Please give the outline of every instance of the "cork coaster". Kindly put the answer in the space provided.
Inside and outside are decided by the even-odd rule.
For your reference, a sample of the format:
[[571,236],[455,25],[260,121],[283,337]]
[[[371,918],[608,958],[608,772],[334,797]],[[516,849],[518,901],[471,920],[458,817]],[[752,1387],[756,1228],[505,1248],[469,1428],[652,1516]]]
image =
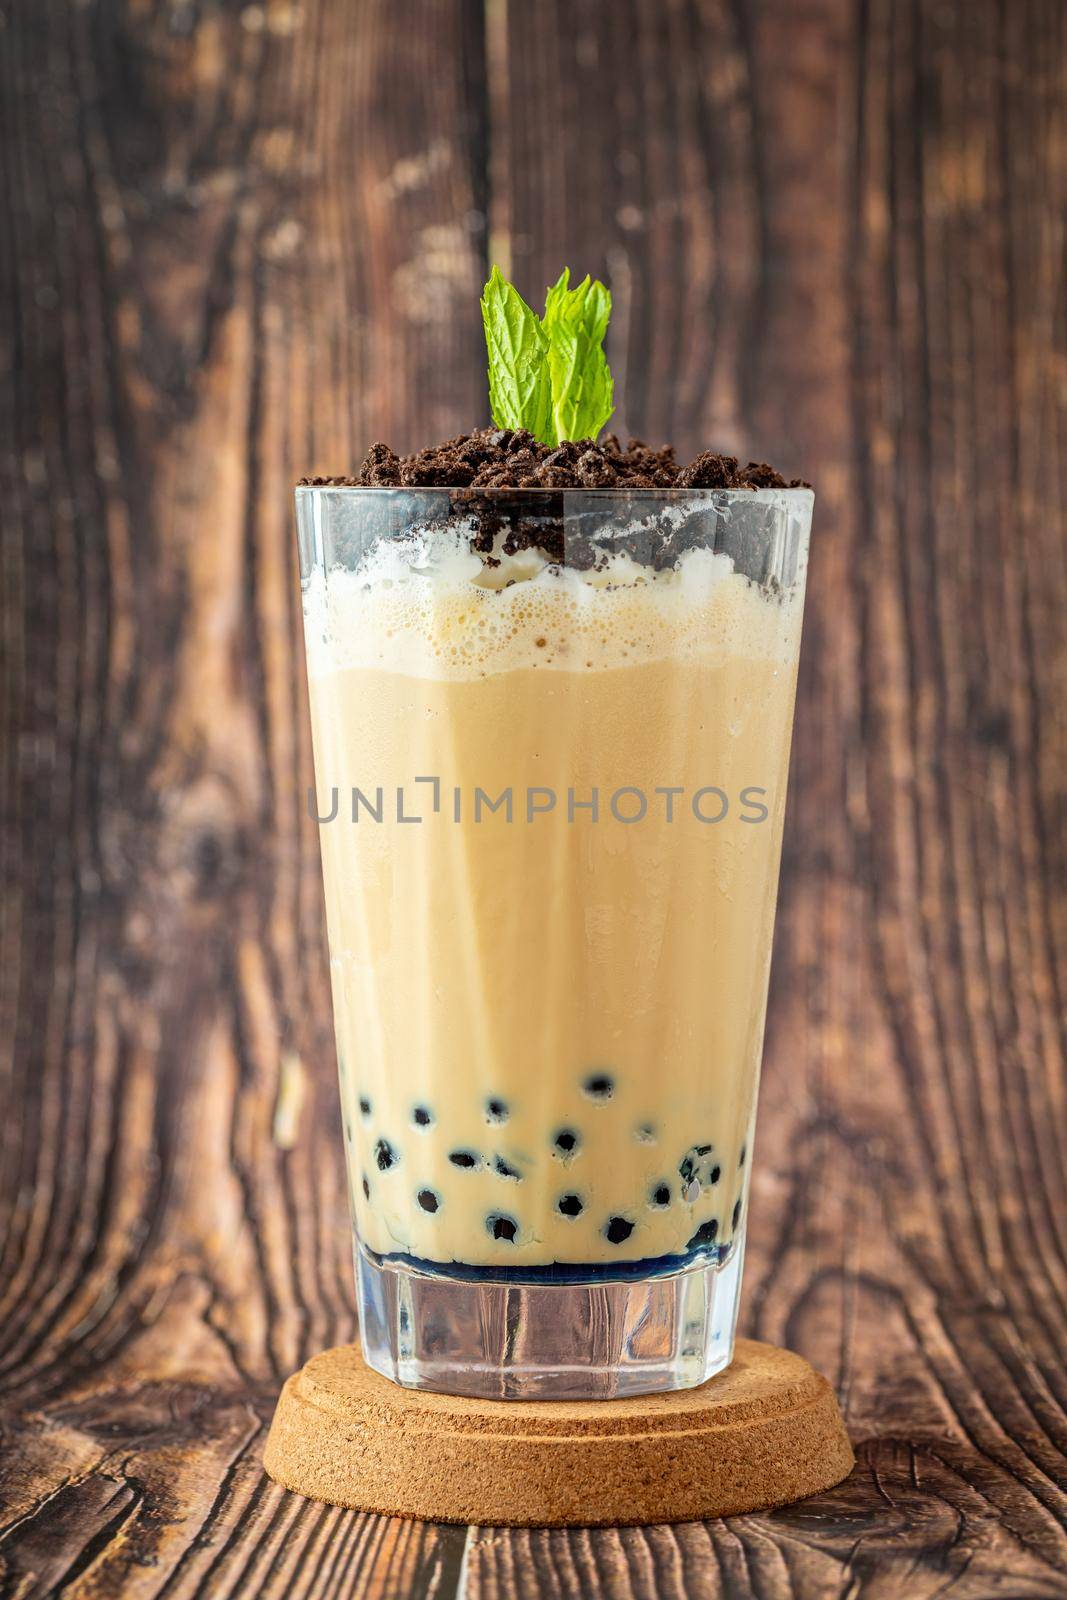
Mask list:
[[264,1468],[277,1483],[309,1497],[357,1509],[426,1520],[504,1526],[619,1525],[697,1520],[781,1505],[837,1485],[852,1469],[854,1458],[832,1389],[799,1355],[765,1344],[739,1339],[731,1368],[694,1390],[643,1397],[589,1402],[491,1401],[404,1390],[366,1367],[356,1346],[336,1348],[315,1357],[284,1385],[267,1443]]

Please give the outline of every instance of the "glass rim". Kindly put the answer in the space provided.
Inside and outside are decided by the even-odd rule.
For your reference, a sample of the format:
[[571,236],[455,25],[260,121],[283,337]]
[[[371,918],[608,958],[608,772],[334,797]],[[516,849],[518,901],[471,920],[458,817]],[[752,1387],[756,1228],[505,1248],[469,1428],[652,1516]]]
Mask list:
[[814,501],[815,491],[812,487],[679,487],[601,487],[529,485],[519,486],[407,485],[297,484],[294,489],[295,496],[320,494],[394,496],[455,496],[493,498],[568,496],[597,497],[604,499],[689,499],[706,501],[711,496],[744,502],[802,504]]

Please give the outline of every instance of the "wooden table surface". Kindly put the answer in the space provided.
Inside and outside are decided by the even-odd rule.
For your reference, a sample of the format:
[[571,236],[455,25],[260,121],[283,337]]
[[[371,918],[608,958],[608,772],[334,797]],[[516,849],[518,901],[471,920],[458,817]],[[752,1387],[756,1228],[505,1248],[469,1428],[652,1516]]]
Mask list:
[[[1067,428],[1067,7],[1057,0],[10,0],[0,7],[2,208],[3,894],[0,976],[0,1593],[5,1597],[470,1596],[1050,1597],[1067,1595],[1067,1234],[1064,1007],[1067,984]],[[766,457],[817,484],[816,526],[754,1185],[744,1331],[802,1350],[836,1383],[860,1459],[851,1481],[815,1502],[720,1523],[598,1533],[443,1529],[346,1514],[283,1494],[261,1472],[263,1436],[281,1379],[313,1351],[353,1336],[354,1312],[315,831],[302,806],[310,768],[290,489],[301,472],[349,470],[374,437],[407,448],[486,418],[478,290],[493,258],[534,297],[566,261],[610,279],[621,430]]]

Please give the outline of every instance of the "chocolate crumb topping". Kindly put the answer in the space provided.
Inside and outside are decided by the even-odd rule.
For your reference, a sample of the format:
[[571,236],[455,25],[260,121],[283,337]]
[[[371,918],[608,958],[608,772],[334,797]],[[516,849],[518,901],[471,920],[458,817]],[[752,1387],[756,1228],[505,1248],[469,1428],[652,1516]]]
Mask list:
[[[551,561],[580,571],[598,568],[617,550],[655,571],[674,567],[688,548],[706,547],[717,517],[719,545],[742,573],[769,591],[781,581],[767,527],[779,513],[758,498],[727,513],[714,502],[720,491],[810,487],[797,479],[789,483],[767,463],[751,462],[742,469],[736,457],[705,452],[682,468],[671,446],[655,448],[636,438],[623,445],[614,434],[546,447],[525,430],[485,428],[399,458],[385,442],[373,443],[356,477],[304,477],[302,486],[436,490],[423,507],[392,508],[387,498],[366,509],[361,538],[373,538],[377,521],[382,537],[394,537],[399,525],[440,528],[454,522],[488,567],[499,566],[502,557],[537,548]],[[703,491],[695,503],[669,507],[641,492],[677,489]],[[590,491],[566,502],[561,490]]]
[[737,458],[705,451],[685,467],[680,466],[672,446],[653,447],[633,437],[624,448],[615,434],[606,434],[599,444],[588,438],[552,446],[541,444],[526,430],[483,428],[399,458],[385,442],[373,443],[356,476],[301,478],[302,486],[347,487],[529,488],[644,489],[695,488],[744,489],[810,487],[801,480],[788,481],[769,464],[754,462],[740,468]]

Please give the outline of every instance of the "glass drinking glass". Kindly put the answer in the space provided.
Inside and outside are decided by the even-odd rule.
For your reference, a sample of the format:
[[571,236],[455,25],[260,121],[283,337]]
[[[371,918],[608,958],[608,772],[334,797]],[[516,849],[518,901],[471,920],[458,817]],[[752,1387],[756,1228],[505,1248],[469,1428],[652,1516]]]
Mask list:
[[362,1340],[368,1364],[403,1385],[494,1398],[596,1398],[694,1386],[730,1363],[737,1314],[811,514],[810,490],[514,491],[324,487],[297,489],[299,548],[316,777],[309,801],[319,822]]

